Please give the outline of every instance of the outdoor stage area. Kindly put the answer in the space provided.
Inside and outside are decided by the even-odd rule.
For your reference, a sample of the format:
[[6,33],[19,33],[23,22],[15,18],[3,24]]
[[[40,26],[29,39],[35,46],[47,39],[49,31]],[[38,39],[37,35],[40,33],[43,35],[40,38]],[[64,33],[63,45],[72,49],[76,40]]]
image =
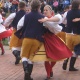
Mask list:
[[[14,56],[12,55],[11,50],[10,51],[8,46],[4,46],[5,50],[5,54],[4,55],[0,55],[0,80],[24,80],[24,75],[22,63],[21,63],[17,65],[14,64],[15,60]],[[68,71],[69,67],[69,65],[66,71],[65,72],[62,68],[63,61],[57,62],[57,63],[53,69],[54,77],[49,80],[80,80],[80,57],[79,57],[76,62],[75,67],[79,69],[79,71],[73,72]],[[32,74],[33,80],[44,80],[46,77],[46,73],[44,65],[44,62],[34,62],[34,66]]]

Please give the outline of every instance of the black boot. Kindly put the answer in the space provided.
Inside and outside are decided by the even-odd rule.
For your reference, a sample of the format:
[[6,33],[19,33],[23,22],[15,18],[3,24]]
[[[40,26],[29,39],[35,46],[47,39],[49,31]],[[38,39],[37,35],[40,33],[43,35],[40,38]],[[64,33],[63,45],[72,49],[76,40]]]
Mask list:
[[28,62],[27,61],[23,61],[23,65],[24,73],[24,80],[32,80],[30,78],[30,74],[28,68]]
[[30,75],[31,75],[33,68],[33,64],[28,64],[28,67]]
[[1,55],[4,55],[5,52],[2,52]]
[[50,72],[50,78],[54,77],[53,76],[53,72]]
[[69,59],[68,57],[66,60],[65,59],[62,67],[64,71],[65,69],[66,71],[67,65]]
[[31,78],[31,74],[33,69],[33,64],[28,64],[28,68],[30,76],[30,80],[34,80]]
[[15,57],[16,58],[15,65],[18,64],[19,64],[19,63],[21,59],[20,55],[20,51],[15,50],[14,49],[13,54]]
[[76,61],[76,57],[71,57],[70,64],[69,71],[78,71],[78,69],[74,68],[74,65]]

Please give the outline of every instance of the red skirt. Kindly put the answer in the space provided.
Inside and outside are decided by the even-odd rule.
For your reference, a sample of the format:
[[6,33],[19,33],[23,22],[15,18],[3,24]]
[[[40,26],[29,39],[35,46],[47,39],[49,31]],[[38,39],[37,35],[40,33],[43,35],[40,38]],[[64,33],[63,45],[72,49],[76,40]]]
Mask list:
[[72,56],[72,53],[62,40],[54,34],[48,33],[47,32],[44,36],[44,44],[46,52],[47,57],[53,59],[54,60],[58,60],[68,58]]
[[1,33],[0,34],[0,40],[4,38],[6,38],[12,35],[12,29],[10,29]]

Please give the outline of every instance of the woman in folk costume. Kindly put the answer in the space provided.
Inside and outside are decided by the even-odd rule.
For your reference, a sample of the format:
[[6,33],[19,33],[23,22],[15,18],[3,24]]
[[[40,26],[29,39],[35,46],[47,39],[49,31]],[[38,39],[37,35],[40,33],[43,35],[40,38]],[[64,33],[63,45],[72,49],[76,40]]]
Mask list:
[[[1,23],[3,23],[2,14],[1,15],[2,11],[0,10],[0,34],[5,31],[7,30],[5,28]],[[5,52],[3,46],[3,44],[1,42],[2,37],[0,40],[0,46],[2,51],[1,55],[3,55]],[[1,30],[1,28],[2,28],[2,29]]]
[[7,30],[4,28],[6,27],[2,25],[3,21],[2,16],[2,10],[0,8],[0,46],[2,51],[1,55],[3,55],[5,52],[3,46],[3,44],[1,42],[2,39],[7,37],[11,36],[12,32],[13,31]]
[[27,13],[31,12],[31,7],[29,6],[26,7],[26,11]]
[[13,31],[10,41],[10,45],[9,45],[12,50],[12,52],[16,59],[15,63],[15,65],[20,63],[19,62],[21,58],[20,59],[20,54],[22,43],[22,39],[20,39],[13,34],[15,33],[17,29],[17,25],[18,21],[26,14],[25,8],[26,10],[26,6],[25,2],[20,2],[18,6],[19,7],[19,11],[17,13],[13,13],[10,15],[9,15],[8,19],[7,17],[4,23],[5,26],[9,28],[9,26],[13,27]]
[[[44,19],[39,20],[40,22],[44,22],[44,27],[46,23],[49,23],[44,21],[54,21],[54,23],[53,26],[57,27],[57,26],[60,26],[58,24],[60,24],[62,22],[62,18],[60,14],[55,15],[54,18],[52,14],[52,8],[49,5],[47,5],[44,7],[44,13],[46,17],[48,17],[48,18],[44,18]],[[61,54],[61,59],[63,57],[62,55],[64,55],[64,52],[67,52],[65,51],[63,52],[61,50],[59,50],[61,53],[57,53],[57,55],[54,54],[52,56],[55,55],[54,59],[53,60],[55,60],[55,62],[51,62],[51,61],[45,61],[45,67],[47,72],[47,78],[45,80],[49,80],[51,76],[52,77],[53,75],[52,67],[54,66],[57,60],[60,60],[60,57],[56,57]],[[54,40],[49,37],[53,41],[53,43],[56,43],[55,45],[54,44],[52,46],[53,47],[53,50],[55,48],[55,50],[53,51],[53,53],[56,53],[56,51],[55,50],[56,50],[56,48],[60,49],[57,46],[61,47],[63,49],[63,46],[56,45],[58,44],[57,41],[59,41],[59,43],[61,43],[61,41],[59,40],[59,38],[55,36],[53,33],[54,36],[51,37],[54,38]],[[48,28],[51,31],[53,32],[56,33],[57,36],[57,32],[54,31],[54,30],[52,30],[48,26],[50,25],[46,25],[46,28]],[[65,55],[66,55],[69,57],[72,55],[71,51],[69,51],[69,53],[68,53],[67,54],[65,53]],[[48,34],[51,35],[52,35],[50,31],[46,36],[44,36],[44,40],[45,40],[45,37],[48,37]],[[46,49],[46,45],[45,45],[46,43],[44,44]],[[47,56],[49,57],[52,58],[51,56]],[[58,27],[57,29],[59,29]],[[61,45],[63,45],[63,43]],[[48,55],[49,53],[47,53]],[[59,32],[58,32],[59,33]],[[57,40],[58,39],[58,40]],[[45,41],[44,41],[45,42]],[[69,49],[68,50],[69,50]],[[70,53],[70,54],[69,53]]]

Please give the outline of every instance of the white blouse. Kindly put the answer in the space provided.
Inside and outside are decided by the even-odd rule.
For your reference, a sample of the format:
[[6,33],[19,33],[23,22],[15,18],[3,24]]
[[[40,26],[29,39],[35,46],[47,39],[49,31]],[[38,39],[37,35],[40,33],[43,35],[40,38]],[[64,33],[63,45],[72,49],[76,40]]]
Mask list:
[[[60,14],[56,14],[58,15],[53,16],[59,18],[59,21],[57,22],[55,22],[47,21],[42,24],[47,28],[53,33],[56,34],[62,31],[62,26],[58,25],[62,23],[62,16]],[[45,18],[47,18],[46,16]]]
[[23,16],[19,21],[17,25],[17,30],[19,30],[23,27],[24,23],[24,20],[25,16]]
[[5,31],[6,31],[5,26],[2,25],[3,21],[1,13],[0,16],[0,33],[1,33]]
[[12,22],[16,15],[16,13],[14,13],[10,14],[6,19],[5,18],[4,25],[8,27]]

